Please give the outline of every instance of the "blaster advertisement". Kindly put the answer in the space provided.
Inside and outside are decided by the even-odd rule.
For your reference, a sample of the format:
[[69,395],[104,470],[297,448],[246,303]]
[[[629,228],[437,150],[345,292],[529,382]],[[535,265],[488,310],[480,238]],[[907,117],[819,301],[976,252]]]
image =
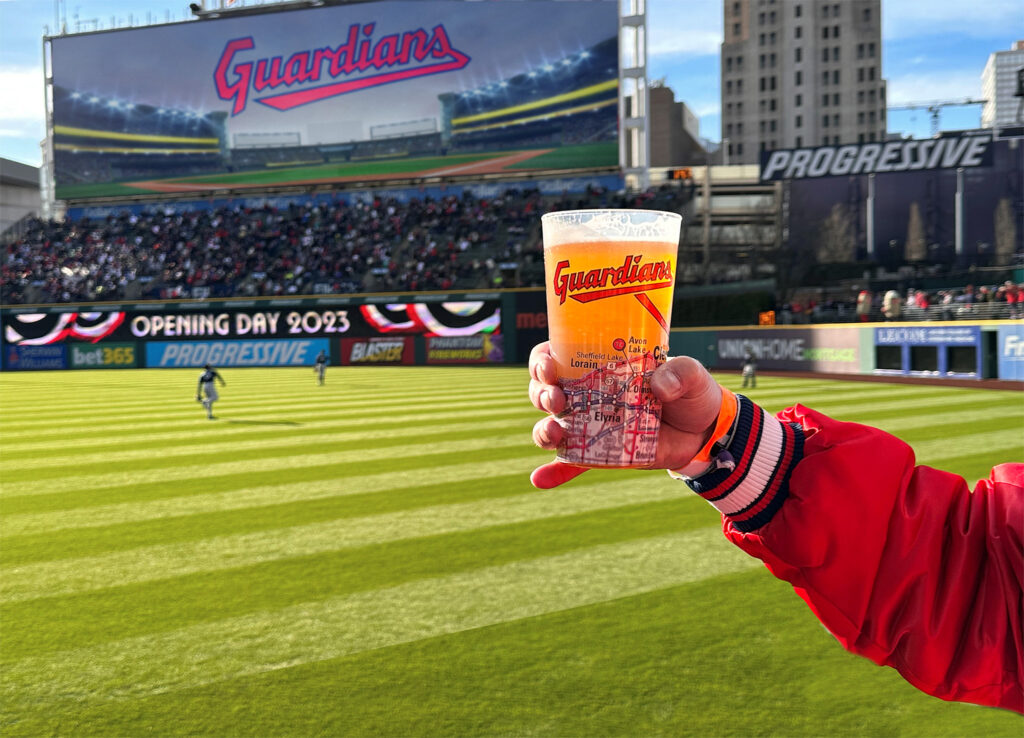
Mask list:
[[618,166],[618,0],[465,3],[460,0],[383,0],[243,13],[224,12],[193,22],[50,37],[52,137],[57,198],[82,203],[92,198],[156,193],[164,196],[218,190],[333,183],[398,180]]
[[153,306],[147,310],[100,312],[10,312],[5,317],[3,338],[6,344],[23,346],[60,344],[71,339],[85,342],[194,339],[310,338],[365,337],[387,335],[457,336],[500,331],[501,322],[500,299],[468,301],[364,304],[342,309],[327,306],[303,307],[303,301],[271,300],[266,303],[268,309],[243,308],[224,306],[213,309],[164,308]]
[[343,365],[397,364],[404,365],[414,365],[414,338],[407,336],[386,337],[370,337],[362,339],[341,339],[341,357]]

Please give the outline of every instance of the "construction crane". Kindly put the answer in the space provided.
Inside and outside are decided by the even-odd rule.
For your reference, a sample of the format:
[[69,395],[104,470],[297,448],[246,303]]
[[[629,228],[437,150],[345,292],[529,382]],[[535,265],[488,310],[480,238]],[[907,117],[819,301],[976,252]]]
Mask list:
[[900,105],[894,105],[888,106],[887,110],[927,110],[931,116],[931,133],[934,137],[939,131],[939,118],[941,109],[946,107],[974,105],[982,105],[988,102],[986,99],[976,99],[966,98],[962,100],[940,101],[913,102]]

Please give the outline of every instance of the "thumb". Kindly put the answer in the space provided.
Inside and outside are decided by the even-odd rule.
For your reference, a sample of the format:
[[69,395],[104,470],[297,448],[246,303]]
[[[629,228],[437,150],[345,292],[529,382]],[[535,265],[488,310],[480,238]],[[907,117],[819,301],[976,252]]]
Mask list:
[[683,356],[671,359],[656,370],[652,378],[651,386],[655,397],[663,402],[663,421],[680,430],[692,433],[710,432],[716,422],[722,401],[722,389],[703,366],[695,359]]
[[556,461],[553,461],[535,469],[530,478],[532,484],[539,489],[550,489],[567,482],[585,472],[587,468]]

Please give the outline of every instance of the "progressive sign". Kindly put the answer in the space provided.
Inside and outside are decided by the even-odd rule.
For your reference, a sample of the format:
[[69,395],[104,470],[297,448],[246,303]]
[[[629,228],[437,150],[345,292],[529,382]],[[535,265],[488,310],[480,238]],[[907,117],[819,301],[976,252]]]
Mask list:
[[992,166],[992,136],[973,134],[922,140],[909,139],[886,142],[775,150],[761,154],[761,181],[765,181],[873,174],[927,170]]

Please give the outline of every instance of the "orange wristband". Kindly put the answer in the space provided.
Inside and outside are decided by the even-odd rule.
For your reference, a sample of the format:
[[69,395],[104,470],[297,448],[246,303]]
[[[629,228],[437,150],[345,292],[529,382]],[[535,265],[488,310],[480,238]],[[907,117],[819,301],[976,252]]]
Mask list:
[[713,432],[707,443],[694,458],[694,461],[709,462],[712,448],[716,442],[727,435],[735,420],[738,409],[738,402],[735,394],[722,386],[722,400],[716,424]]

